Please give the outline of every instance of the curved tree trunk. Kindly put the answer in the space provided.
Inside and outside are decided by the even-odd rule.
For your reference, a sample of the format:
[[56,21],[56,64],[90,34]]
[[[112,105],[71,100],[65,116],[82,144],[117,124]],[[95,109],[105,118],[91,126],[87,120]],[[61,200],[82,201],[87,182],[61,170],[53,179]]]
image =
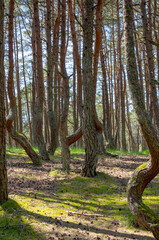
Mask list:
[[141,86],[138,79],[138,75],[134,50],[133,27],[133,15],[132,0],[123,0],[124,14],[125,39],[125,45],[127,66],[127,70],[128,80],[132,96],[134,106],[139,124],[146,142],[148,146],[151,156],[151,158],[149,162],[142,165],[137,168],[134,173],[128,184],[128,201],[129,207],[133,215],[139,224],[141,226],[151,231],[156,239],[159,239],[159,220],[153,211],[146,206],[142,201],[142,195],[144,190],[147,185],[159,172],[159,140],[156,132],[149,115],[146,111],[143,99],[142,94]]
[[15,99],[13,88],[14,89],[13,83],[14,85],[13,78],[13,20],[14,4],[14,0],[11,0],[10,2],[10,6],[9,25],[9,64],[8,83],[8,93],[10,101],[10,105],[11,111],[10,109],[11,114],[7,117],[6,126],[9,133],[11,137],[23,147],[28,155],[30,157],[34,164],[39,165],[41,164],[41,161],[39,157],[36,153],[32,148],[31,146],[24,135],[22,134],[17,133],[12,126],[13,120],[14,122],[15,112],[15,108],[16,104]]
[[6,157],[5,150],[6,152],[5,145],[6,145],[5,138],[5,129],[6,131],[5,124],[5,110],[4,105],[5,107],[4,100],[4,87],[5,89],[4,82],[5,82],[4,79],[4,1],[0,1],[0,205],[4,203],[4,202],[8,200],[7,180],[7,172],[6,161]]
[[35,165],[41,165],[41,160],[39,156],[37,154],[32,148],[26,137],[22,133],[18,133],[12,126],[12,123],[14,119],[14,111],[12,108],[11,113],[9,116],[7,116],[6,124],[7,130],[13,140],[14,140],[18,143],[19,143],[21,147],[23,147],[27,154]]

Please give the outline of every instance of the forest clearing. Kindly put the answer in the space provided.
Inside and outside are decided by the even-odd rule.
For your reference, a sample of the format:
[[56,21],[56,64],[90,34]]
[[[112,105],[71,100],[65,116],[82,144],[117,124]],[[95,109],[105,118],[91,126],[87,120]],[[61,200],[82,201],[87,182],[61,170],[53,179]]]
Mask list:
[[[69,173],[62,171],[60,150],[59,148],[49,162],[45,162],[39,167],[33,166],[23,149],[17,149],[11,148],[7,150],[9,201],[4,204],[0,207],[0,239],[7,240],[31,240],[35,239],[60,240],[101,240],[111,240],[116,239],[121,240],[132,239],[147,240],[154,239],[151,233],[147,231],[141,230],[128,209],[126,193],[127,183],[133,171],[141,164],[148,160],[148,155],[119,154],[116,158],[100,156],[97,170],[99,174],[94,178],[87,178],[81,177],[80,172],[84,156],[84,150],[71,149],[71,169]],[[144,202],[159,214],[158,204],[159,202],[159,188],[158,190],[159,177],[156,177],[146,189],[143,196]]]

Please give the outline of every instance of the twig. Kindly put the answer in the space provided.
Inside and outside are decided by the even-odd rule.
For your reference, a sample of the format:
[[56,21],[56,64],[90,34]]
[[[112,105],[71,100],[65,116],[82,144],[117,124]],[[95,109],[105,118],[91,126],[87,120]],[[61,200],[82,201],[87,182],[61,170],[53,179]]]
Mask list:
[[103,215],[99,214],[92,214],[82,213],[84,212],[81,213],[77,212],[67,211],[68,215],[70,216],[77,215],[81,216],[94,217],[103,217]]

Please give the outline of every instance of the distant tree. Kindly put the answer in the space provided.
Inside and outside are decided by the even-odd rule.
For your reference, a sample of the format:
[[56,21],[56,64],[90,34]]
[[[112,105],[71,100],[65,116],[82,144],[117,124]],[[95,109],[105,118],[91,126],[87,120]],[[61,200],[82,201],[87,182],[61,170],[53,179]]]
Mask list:
[[0,2],[0,204],[1,204],[8,200],[7,180],[7,174],[6,161],[6,157],[5,150],[6,152],[5,146],[6,142],[5,141],[5,132],[6,128],[5,117],[4,90],[5,86],[4,85],[5,82],[4,77],[4,1],[2,0]]
[[129,207],[133,215],[139,224],[146,229],[151,231],[156,239],[159,239],[159,219],[152,210],[143,203],[142,199],[142,195],[144,190],[147,185],[159,172],[159,139],[151,118],[148,112],[146,111],[142,93],[141,86],[139,81],[136,62],[136,58],[134,50],[135,49],[134,45],[133,16],[133,11],[132,0],[124,0],[123,2],[124,14],[125,40],[126,59],[127,71],[128,80],[132,96],[134,106],[139,124],[148,147],[151,156],[150,161],[138,167],[133,174],[128,184],[128,201]]
[[[146,52],[148,67],[148,76],[150,84],[151,98],[151,104],[152,110],[156,124],[157,129],[159,130],[159,107],[157,94],[156,87],[155,82],[154,84],[155,78],[155,74],[154,59],[153,52],[152,37],[152,28],[151,17],[150,17],[149,21],[149,25],[148,22],[146,8],[146,1],[144,0],[140,0],[140,5],[142,18],[143,36],[145,42]],[[151,15],[151,13],[149,14]],[[150,7],[150,4],[149,5]]]

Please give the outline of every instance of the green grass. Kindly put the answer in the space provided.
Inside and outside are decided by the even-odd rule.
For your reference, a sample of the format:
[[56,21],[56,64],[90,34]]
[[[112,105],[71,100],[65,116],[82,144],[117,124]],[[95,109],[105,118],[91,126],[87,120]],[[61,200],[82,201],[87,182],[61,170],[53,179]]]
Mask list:
[[148,152],[150,151],[146,150],[139,152],[122,151],[117,149],[116,149],[107,149],[106,151],[110,153],[122,155],[128,154],[129,155],[147,155],[150,153]]
[[[9,196],[10,200],[0,207],[0,239],[7,240],[18,240],[49,239],[48,234],[54,234],[52,230],[59,232],[61,235],[68,232],[71,232],[71,237],[78,233],[79,228],[84,230],[91,225],[93,232],[96,228],[103,237],[107,228],[112,229],[114,226],[114,222],[118,224],[125,229],[134,229],[137,225],[128,208],[126,194],[125,190],[118,179],[101,172],[94,178],[84,178],[72,171],[69,174],[56,167],[47,173],[48,185],[54,187],[50,190],[45,189],[36,187],[43,181],[42,172],[37,170],[36,174],[32,175],[31,171],[27,173],[22,171],[16,172],[16,178],[20,181],[25,181],[31,183],[28,188],[22,188],[18,191],[12,192]],[[155,210],[159,203],[159,191],[158,186],[159,178],[157,178],[156,182],[149,185],[144,194],[144,202]],[[25,151],[20,148],[7,148],[7,156],[13,163],[16,158],[16,160],[26,156]],[[84,149],[76,149],[72,148],[71,152],[74,156],[80,154],[84,154]],[[60,148],[57,148],[54,158],[60,163]],[[85,213],[94,215],[95,214],[100,214],[100,217],[84,217]],[[75,214],[72,216],[67,214],[70,212],[78,212],[81,216]],[[73,237],[67,239],[75,239]]]

